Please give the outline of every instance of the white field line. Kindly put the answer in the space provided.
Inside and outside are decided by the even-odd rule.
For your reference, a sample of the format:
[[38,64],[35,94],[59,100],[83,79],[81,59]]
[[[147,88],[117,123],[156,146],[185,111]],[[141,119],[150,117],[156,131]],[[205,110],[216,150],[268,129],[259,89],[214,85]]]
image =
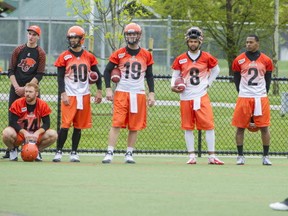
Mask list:
[[[155,105],[158,106],[180,106],[180,102],[178,101],[157,100],[156,100]],[[233,108],[234,109],[235,107],[235,103],[230,103],[216,102],[212,102],[212,106],[215,107]],[[58,100],[58,96],[56,95],[41,95],[41,99],[48,102],[57,102]],[[1,93],[0,96],[0,101],[8,101],[9,95],[10,94],[5,94]],[[270,105],[271,110],[281,110],[281,105]],[[102,103],[112,103],[109,101],[105,99],[107,98],[103,98]],[[94,102],[94,97],[91,97],[91,101]]]

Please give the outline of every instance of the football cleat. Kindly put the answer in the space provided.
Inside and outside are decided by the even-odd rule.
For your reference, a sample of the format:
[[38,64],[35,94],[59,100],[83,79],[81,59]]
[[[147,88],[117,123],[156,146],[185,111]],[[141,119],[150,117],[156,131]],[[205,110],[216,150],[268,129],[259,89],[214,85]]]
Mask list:
[[76,153],[78,152],[72,151],[70,155],[70,162],[80,162],[80,159],[78,154]]
[[113,159],[113,152],[109,150],[109,152],[108,150],[103,160],[102,159],[102,163],[107,164],[107,163],[111,163]]
[[239,165],[244,165],[245,163],[245,158],[242,154],[242,156],[238,156],[237,159],[236,164]]
[[3,154],[2,159],[9,159],[10,157],[10,151],[8,150],[6,150],[4,156]]
[[185,163],[188,164],[192,164],[190,165],[195,164],[198,162],[196,162],[196,158],[194,157],[193,157],[189,158],[189,160]]
[[40,152],[39,151],[38,155],[35,160],[37,162],[42,162],[42,157]]
[[282,202],[271,203],[269,206],[274,210],[284,211],[288,211],[288,198],[286,199]]
[[262,163],[264,165],[266,165],[271,166],[272,164],[270,160],[269,161],[269,156],[263,156]]
[[129,163],[132,164],[136,163],[133,158],[132,156],[132,152],[128,151],[127,153],[126,151],[125,158],[125,163]]
[[9,155],[10,153],[9,157],[10,161],[18,161],[18,154],[16,146],[14,149],[10,150]]
[[219,165],[224,165],[224,162],[218,159],[217,157],[213,156],[209,156],[208,159],[208,164]]
[[62,155],[62,151],[58,150],[55,155],[53,160],[51,161],[56,162],[61,162]]

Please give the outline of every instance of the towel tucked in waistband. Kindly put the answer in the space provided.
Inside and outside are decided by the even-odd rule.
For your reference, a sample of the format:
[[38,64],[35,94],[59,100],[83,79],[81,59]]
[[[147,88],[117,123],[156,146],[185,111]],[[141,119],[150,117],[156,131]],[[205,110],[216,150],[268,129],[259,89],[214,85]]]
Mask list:
[[261,99],[262,98],[258,97],[253,98],[255,99],[255,103],[254,116],[261,116],[262,114],[262,110]]
[[130,96],[130,112],[133,113],[138,113],[137,98],[137,94],[135,93],[130,92],[129,94]]

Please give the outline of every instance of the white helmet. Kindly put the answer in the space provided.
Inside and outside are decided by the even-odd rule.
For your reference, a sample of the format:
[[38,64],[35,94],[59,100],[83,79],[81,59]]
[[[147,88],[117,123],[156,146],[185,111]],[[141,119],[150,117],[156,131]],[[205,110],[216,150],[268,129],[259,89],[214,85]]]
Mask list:
[[185,40],[188,41],[190,39],[198,39],[201,45],[203,42],[204,36],[202,30],[198,27],[192,27],[188,29],[185,35]]

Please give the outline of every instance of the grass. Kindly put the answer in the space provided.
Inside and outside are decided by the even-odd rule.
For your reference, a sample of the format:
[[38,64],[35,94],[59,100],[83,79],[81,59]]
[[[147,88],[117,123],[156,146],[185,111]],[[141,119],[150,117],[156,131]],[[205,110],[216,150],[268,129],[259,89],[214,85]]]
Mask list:
[[41,163],[31,162],[10,162],[6,160],[0,160],[1,178],[0,215],[20,215],[24,216],[53,215],[97,215],[108,216],[115,215],[160,216],[191,215],[204,216],[208,215],[237,216],[245,215],[250,216],[260,215],[265,216],[280,215],[268,207],[269,203],[282,200],[287,197],[288,192],[287,183],[287,171],[288,163],[287,158],[272,158],[273,167],[261,166],[261,158],[246,158],[246,164],[242,166],[235,166],[235,158],[222,158],[225,162],[224,166],[207,165],[207,158],[198,158],[197,165],[185,165],[186,157],[161,157],[134,155],[137,163],[133,165],[123,163],[123,156],[116,156],[112,164],[101,164],[102,155],[81,155],[81,163],[70,163],[66,154],[63,158],[64,163],[51,163],[52,155],[47,154],[43,157],[45,161]]

